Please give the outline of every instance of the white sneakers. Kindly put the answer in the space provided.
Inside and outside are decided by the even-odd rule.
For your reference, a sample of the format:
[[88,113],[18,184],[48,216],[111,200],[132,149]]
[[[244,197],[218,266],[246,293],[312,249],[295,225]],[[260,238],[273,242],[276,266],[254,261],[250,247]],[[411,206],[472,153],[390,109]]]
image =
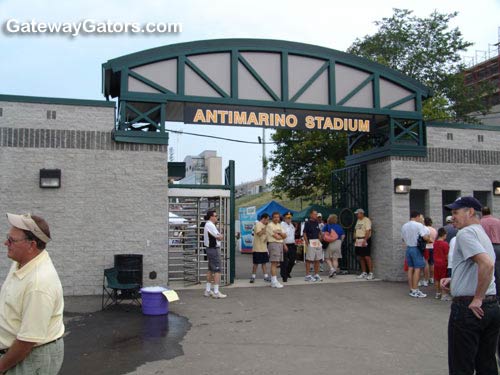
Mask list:
[[410,297],[417,298],[425,298],[428,296],[420,291],[421,290],[416,289],[416,290],[410,292],[409,295]]
[[212,296],[213,298],[218,299],[223,299],[227,297],[228,296],[224,294],[219,291],[218,293],[213,293]]
[[227,297],[228,296],[224,294],[219,291],[220,292],[216,293],[211,290],[212,291],[206,291],[205,289],[204,296],[207,297],[211,297],[217,299],[222,299]]
[[368,273],[364,272],[357,276],[357,279],[361,279],[372,280],[374,279],[374,276],[372,272]]
[[271,282],[271,287],[274,288],[283,288],[283,285],[277,281],[278,282],[272,283]]
[[427,287],[429,286],[429,282],[426,280],[421,280],[418,282],[418,286],[421,287]]

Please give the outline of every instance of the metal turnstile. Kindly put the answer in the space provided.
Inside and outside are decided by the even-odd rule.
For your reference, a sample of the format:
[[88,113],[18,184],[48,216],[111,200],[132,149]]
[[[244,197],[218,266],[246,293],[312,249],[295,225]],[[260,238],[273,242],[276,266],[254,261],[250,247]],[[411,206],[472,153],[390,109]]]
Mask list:
[[229,284],[229,205],[229,191],[223,190],[213,190],[178,188],[170,188],[169,192],[168,205],[169,214],[168,229],[168,283],[175,282],[182,283],[186,286],[198,284],[206,281],[208,266],[203,240],[203,229],[205,222],[204,217],[208,210],[215,210],[218,215],[218,222],[217,227],[224,237],[221,243],[221,285]]

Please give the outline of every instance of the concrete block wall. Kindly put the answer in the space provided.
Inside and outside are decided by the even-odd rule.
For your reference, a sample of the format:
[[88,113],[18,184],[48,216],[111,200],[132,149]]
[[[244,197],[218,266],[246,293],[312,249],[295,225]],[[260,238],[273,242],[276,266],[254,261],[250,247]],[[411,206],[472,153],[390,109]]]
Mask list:
[[[48,104],[0,103],[4,116],[0,117],[0,206],[3,212],[30,212],[43,216],[49,222],[53,240],[47,247],[62,280],[65,295],[85,295],[102,293],[103,269],[113,266],[115,254],[143,254],[144,285],[167,285],[167,154],[166,146],[148,145],[118,144],[111,140],[110,132],[114,123],[114,108],[63,106],[57,107],[57,118],[62,120],[58,124],[42,118],[39,123],[29,116],[46,116],[45,109],[53,106]],[[60,168],[62,175],[62,185],[60,189],[39,189],[39,170],[43,168]],[[0,258],[0,280],[4,279],[11,261],[5,256]],[[7,234],[8,224],[6,219],[0,219],[0,230]],[[150,271],[156,271],[159,277],[151,282],[148,277]],[[25,112],[26,107],[33,108]]]
[[[373,223],[374,232],[373,239],[373,254],[376,276],[385,280],[404,281],[406,276],[403,270],[404,258],[404,247],[401,240],[400,229],[403,224],[409,220],[410,204],[410,194],[393,194],[393,178],[410,178],[412,182],[412,189],[429,190],[428,198],[429,213],[437,229],[441,226],[442,209],[443,205],[451,202],[442,202],[442,190],[460,190],[462,195],[472,195],[474,191],[492,191],[492,184],[500,175],[500,164],[476,164],[454,163],[451,159],[447,162],[435,163],[429,162],[426,158],[392,157],[369,163],[368,168],[369,213]],[[500,215],[500,197],[492,195],[492,207],[493,214]]]
[[[495,131],[476,129],[466,129],[428,126],[426,129],[427,133],[427,143],[428,147],[435,148],[461,149],[484,150],[499,150],[500,144],[500,131]],[[482,136],[483,141],[479,141],[478,135]],[[448,134],[452,134],[452,139],[448,139]]]

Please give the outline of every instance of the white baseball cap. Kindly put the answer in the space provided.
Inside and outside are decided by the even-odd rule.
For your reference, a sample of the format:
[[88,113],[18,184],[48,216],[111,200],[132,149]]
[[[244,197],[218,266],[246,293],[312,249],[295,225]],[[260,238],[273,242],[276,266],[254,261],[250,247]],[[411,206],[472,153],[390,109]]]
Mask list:
[[47,243],[51,240],[38,226],[29,213],[20,215],[16,214],[7,213],[7,217],[10,224],[14,227],[19,229],[26,230],[31,232],[38,238],[45,243]]

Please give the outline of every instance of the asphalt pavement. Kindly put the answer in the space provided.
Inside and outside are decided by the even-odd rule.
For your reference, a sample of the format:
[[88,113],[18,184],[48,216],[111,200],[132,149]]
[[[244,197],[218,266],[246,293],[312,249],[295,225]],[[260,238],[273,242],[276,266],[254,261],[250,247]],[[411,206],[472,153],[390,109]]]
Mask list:
[[219,300],[204,297],[200,288],[179,291],[181,301],[170,304],[170,314],[162,317],[145,317],[138,308],[100,310],[100,297],[66,297],[66,351],[62,374],[177,374],[181,375],[206,374],[375,374],[447,374],[447,340],[446,335],[449,303],[435,300],[432,292],[427,299],[415,299],[408,296],[406,284],[377,281],[358,281],[352,276],[340,276],[336,279],[314,284],[288,284],[282,289],[269,288],[263,282],[250,286],[246,280],[238,281],[235,286],[224,288],[227,298]]

